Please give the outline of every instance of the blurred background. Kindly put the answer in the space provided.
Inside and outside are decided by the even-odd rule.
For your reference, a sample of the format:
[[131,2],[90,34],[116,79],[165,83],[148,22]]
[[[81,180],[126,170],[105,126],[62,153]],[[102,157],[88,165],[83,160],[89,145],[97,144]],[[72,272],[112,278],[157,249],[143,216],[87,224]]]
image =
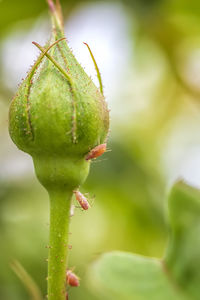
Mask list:
[[[71,223],[70,242],[71,246],[69,262],[81,279],[81,288],[70,290],[70,299],[97,300],[98,296],[91,292],[86,276],[88,267],[103,251],[120,250],[138,253],[148,256],[160,257],[164,254],[168,233],[167,209],[166,196],[173,182],[181,177],[194,186],[200,187],[200,4],[199,0],[132,0],[106,1],[62,0],[65,22],[65,29],[68,42],[79,62],[98,85],[94,67],[88,51],[82,42],[87,42],[92,50],[102,74],[106,97],[111,113],[111,128],[108,146],[110,150],[99,159],[93,162],[90,174],[82,190],[90,195],[92,207],[87,213],[77,209]],[[39,53],[30,42],[36,41],[44,45],[49,38],[51,27],[46,2],[40,0],[28,1],[0,0],[0,254],[0,300],[22,300],[29,299],[25,289],[10,267],[10,262],[14,259],[18,259],[39,285],[44,296],[46,292],[46,279],[48,232],[49,206],[47,193],[35,178],[31,158],[17,149],[10,139],[8,133],[8,107],[18,85]]]

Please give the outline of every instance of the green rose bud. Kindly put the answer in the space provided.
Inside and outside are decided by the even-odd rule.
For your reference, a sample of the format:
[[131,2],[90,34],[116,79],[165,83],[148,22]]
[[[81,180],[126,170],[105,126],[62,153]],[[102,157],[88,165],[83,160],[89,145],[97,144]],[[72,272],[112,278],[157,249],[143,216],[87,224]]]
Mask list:
[[44,48],[35,43],[41,52],[39,57],[25,79],[20,86],[15,97],[13,99],[10,107],[9,120],[9,131],[12,139],[19,149],[30,154],[33,158],[35,169],[39,180],[49,191],[53,189],[74,189],[84,182],[88,174],[90,162],[84,158],[95,147],[100,144],[104,143],[108,132],[109,122],[109,114],[104,97],[84,71],[71,52],[64,37],[59,9],[54,7],[53,3],[49,0],[53,23],[53,33],[50,41]]
[[11,138],[18,148],[30,154],[33,158],[36,173],[39,180],[49,193],[50,199],[50,229],[48,263],[48,300],[65,300],[67,296],[66,291],[66,278],[68,243],[68,232],[71,201],[74,192],[84,209],[88,209],[89,205],[83,195],[77,190],[87,177],[91,159],[98,157],[106,150],[105,140],[107,136],[109,124],[109,113],[103,95],[101,77],[93,55],[88,45],[86,44],[89,50],[96,69],[100,85],[100,91],[94,84],[78,63],[69,48],[64,37],[60,5],[58,0],[55,6],[52,0],[48,0],[53,22],[53,32],[49,43],[44,48],[34,42],[41,52],[39,57],[20,87],[10,106],[9,119],[9,130]]

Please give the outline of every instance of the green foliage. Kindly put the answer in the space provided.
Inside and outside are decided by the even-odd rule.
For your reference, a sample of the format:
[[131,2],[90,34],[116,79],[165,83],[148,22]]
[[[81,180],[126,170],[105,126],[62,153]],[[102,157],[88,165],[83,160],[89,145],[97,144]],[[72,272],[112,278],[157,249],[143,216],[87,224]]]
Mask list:
[[181,182],[173,188],[169,201],[170,220],[172,231],[167,252],[165,259],[168,268],[174,279],[189,297],[189,299],[199,299],[200,266],[200,195],[199,191]]
[[175,300],[193,299],[195,300],[199,299],[200,263],[200,241],[199,237],[200,233],[200,192],[182,182],[178,182],[173,188],[169,198],[169,217],[171,230],[168,248],[166,254],[163,259],[149,258],[129,253],[117,252],[113,252],[103,255],[92,267],[89,274],[89,282],[98,294],[108,299],[131,300],[160,300],[158,299],[166,300],[170,299]]
[[16,261],[12,261],[11,266],[12,269],[16,274],[23,284],[25,288],[26,288],[29,293],[31,300],[42,300],[42,297],[41,292],[38,287],[34,280],[32,278],[18,261],[14,260]]

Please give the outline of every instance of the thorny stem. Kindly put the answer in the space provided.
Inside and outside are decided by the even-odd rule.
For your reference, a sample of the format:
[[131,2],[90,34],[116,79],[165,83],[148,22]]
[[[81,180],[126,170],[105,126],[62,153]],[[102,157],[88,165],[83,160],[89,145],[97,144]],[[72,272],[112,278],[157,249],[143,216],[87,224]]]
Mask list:
[[50,231],[49,244],[48,267],[48,300],[66,300],[66,273],[67,265],[68,243],[68,234],[70,215],[70,210],[72,194],[72,191],[57,191],[57,190],[49,193],[50,199]]

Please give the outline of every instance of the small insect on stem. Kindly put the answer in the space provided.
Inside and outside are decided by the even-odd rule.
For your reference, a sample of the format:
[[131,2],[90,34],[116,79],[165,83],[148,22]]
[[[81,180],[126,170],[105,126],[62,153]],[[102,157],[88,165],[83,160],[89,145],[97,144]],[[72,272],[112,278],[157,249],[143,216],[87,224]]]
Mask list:
[[90,209],[90,206],[85,196],[79,191],[74,191],[74,192],[76,199],[79,203],[83,210],[88,210],[89,207]]
[[96,158],[100,156],[106,151],[106,146],[108,145],[104,144],[101,144],[99,145],[94,148],[87,154],[85,159],[88,160]]
[[78,287],[80,285],[79,278],[77,275],[70,270],[67,270],[66,275],[66,280],[68,284],[72,287]]

